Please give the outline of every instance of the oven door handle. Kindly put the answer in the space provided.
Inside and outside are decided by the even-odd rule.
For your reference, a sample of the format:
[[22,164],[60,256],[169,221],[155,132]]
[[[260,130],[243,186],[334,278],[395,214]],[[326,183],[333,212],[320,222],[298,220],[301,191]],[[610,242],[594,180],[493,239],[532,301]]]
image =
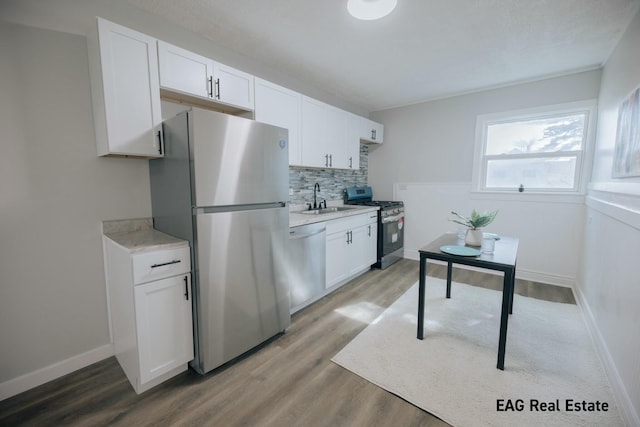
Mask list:
[[382,219],[382,223],[385,223],[394,222],[400,219],[404,218],[404,213],[400,213],[400,214],[393,216],[387,217]]

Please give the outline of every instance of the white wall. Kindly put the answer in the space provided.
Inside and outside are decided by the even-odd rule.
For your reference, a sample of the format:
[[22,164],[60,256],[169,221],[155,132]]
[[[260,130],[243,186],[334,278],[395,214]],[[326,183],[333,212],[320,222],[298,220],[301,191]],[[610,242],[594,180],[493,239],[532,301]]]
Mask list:
[[599,98],[599,114],[598,131],[591,189],[588,194],[583,255],[583,262],[578,281],[577,294],[604,360],[610,379],[628,425],[640,426],[640,334],[636,331],[640,321],[640,276],[638,272],[638,259],[640,252],[640,178],[611,179],[613,149],[616,135],[617,110],[620,103],[634,89],[640,85],[640,57],[638,49],[640,42],[640,14],[637,14],[604,67]]
[[448,222],[451,210],[468,212],[473,208],[484,210],[500,209],[498,216],[487,231],[516,236],[521,239],[518,260],[518,277],[571,287],[575,283],[579,264],[584,212],[583,197],[537,197],[527,193],[497,196],[471,194],[471,183],[474,153],[476,119],[478,115],[598,98],[601,70],[595,70],[408,106],[372,113],[372,118],[385,124],[385,142],[379,147],[374,147],[369,154],[369,181],[378,200],[396,198],[405,201],[406,217],[406,233],[405,256],[416,258],[418,249],[443,232],[456,230],[455,224]]
[[517,277],[535,281],[569,287],[574,285],[579,265],[580,244],[582,240],[582,231],[584,207],[582,201],[557,203],[544,198],[536,198],[521,202],[514,202],[511,198],[477,197],[471,193],[470,183],[400,183],[395,186],[394,198],[404,201],[406,210],[405,257],[412,259],[419,259],[418,249],[444,232],[448,231],[457,232],[458,225],[449,221],[451,211],[468,213],[474,208],[483,211],[499,210],[498,215],[492,224],[487,227],[485,231],[510,236],[517,236],[520,240],[518,259]]

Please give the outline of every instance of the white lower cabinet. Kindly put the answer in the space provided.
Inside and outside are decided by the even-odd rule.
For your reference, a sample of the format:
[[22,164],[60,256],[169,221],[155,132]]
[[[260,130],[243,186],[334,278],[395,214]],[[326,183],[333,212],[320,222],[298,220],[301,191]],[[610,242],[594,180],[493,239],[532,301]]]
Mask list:
[[140,383],[144,384],[158,377],[184,365],[193,358],[192,317],[190,283],[190,273],[133,287],[134,293],[140,367]]
[[373,211],[327,222],[326,265],[326,288],[330,288],[346,281],[369,267],[376,262],[377,254],[377,212]]
[[127,377],[137,393],[141,393],[187,369],[188,362],[193,359],[192,295],[190,268],[190,253],[188,245],[165,249],[157,249],[133,252],[105,236],[104,242],[106,274],[114,352]]

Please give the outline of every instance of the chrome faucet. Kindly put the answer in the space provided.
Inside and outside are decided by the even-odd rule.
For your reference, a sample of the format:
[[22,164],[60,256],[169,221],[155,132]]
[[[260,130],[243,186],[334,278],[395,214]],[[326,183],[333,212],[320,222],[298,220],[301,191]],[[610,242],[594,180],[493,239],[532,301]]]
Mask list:
[[314,196],[313,209],[317,209],[318,208],[317,201],[317,192],[320,192],[320,188],[319,183],[316,182],[314,186]]

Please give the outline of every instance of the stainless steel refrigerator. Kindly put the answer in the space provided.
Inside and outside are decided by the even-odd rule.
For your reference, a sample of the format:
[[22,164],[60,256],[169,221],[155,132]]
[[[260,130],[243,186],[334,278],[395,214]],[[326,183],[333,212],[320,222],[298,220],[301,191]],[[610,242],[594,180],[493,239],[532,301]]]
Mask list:
[[194,108],[164,122],[164,157],[149,162],[154,228],[189,241],[192,249],[195,358],[191,366],[200,373],[205,373],[244,353],[286,329],[290,323],[289,291],[285,269],[289,227],[288,198],[288,130],[242,118]]

